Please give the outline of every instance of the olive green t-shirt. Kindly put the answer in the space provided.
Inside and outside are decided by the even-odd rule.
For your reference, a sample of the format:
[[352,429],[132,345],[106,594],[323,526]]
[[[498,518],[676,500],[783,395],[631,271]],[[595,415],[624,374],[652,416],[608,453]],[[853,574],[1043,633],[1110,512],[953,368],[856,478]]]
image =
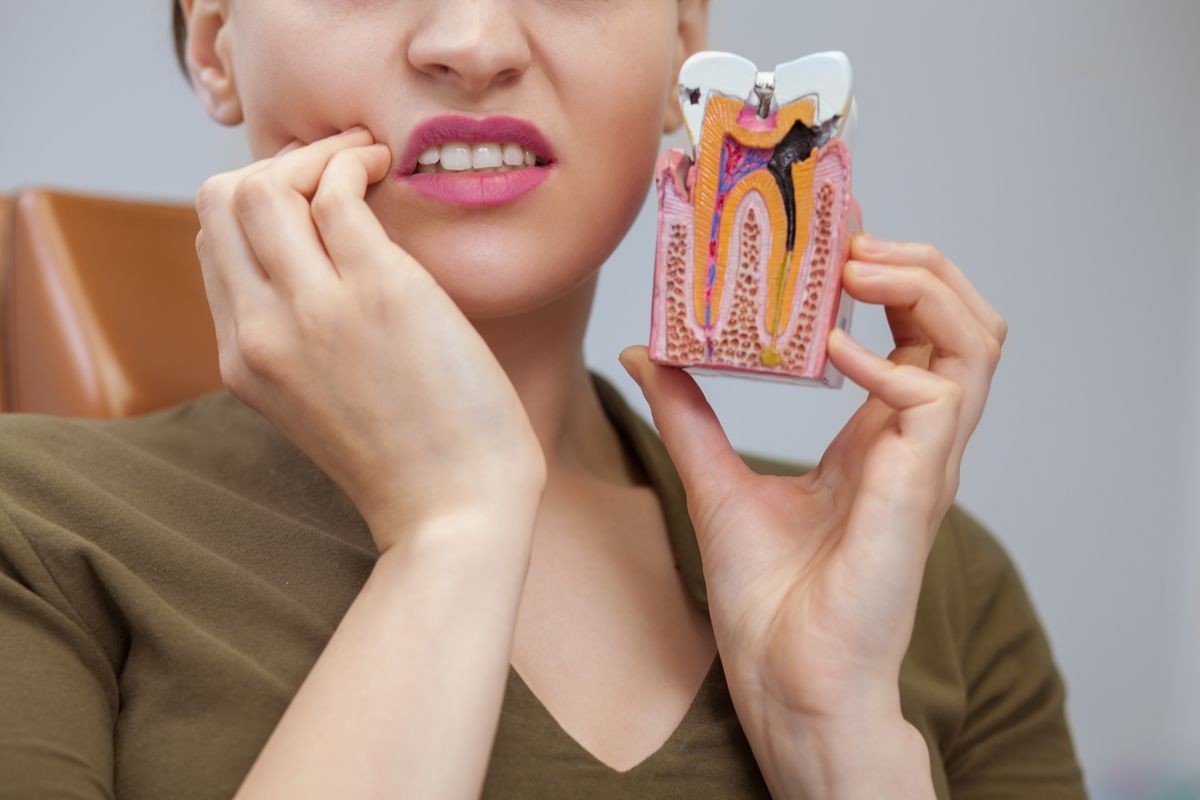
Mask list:
[[[274,426],[227,391],[216,391],[165,410],[119,420],[70,419],[28,414],[0,415],[0,798],[228,799],[235,791],[371,571],[377,555],[369,530],[344,493]],[[913,636],[901,675],[902,713],[925,735],[938,798],[1077,798],[1085,795],[1064,711],[1064,687],[1041,625],[1013,565],[995,538],[956,505],[942,524],[927,566]],[[718,656],[683,720],[659,750],[627,772],[617,772],[591,756],[563,730],[511,667],[483,795],[488,798],[765,798],[770,797],[735,714]],[[606,379],[591,372],[606,412],[659,495],[681,578],[698,607],[706,608],[703,572],[680,480],[657,433]],[[759,473],[800,474],[811,466],[741,454]]]

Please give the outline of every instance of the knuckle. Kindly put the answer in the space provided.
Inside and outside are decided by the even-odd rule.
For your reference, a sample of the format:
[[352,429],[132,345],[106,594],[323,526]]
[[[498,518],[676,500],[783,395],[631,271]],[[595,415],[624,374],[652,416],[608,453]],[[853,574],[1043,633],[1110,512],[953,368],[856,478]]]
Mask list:
[[332,219],[338,216],[346,205],[347,197],[325,184],[321,184],[318,188],[311,203],[313,218],[319,221]]
[[206,216],[214,209],[219,207],[224,202],[226,178],[224,172],[207,178],[201,183],[196,192],[194,204],[197,213],[202,217]]
[[1004,317],[997,314],[997,321],[996,326],[997,332],[996,339],[1001,347],[1004,343],[1008,334],[1008,323]]
[[270,178],[266,177],[265,170],[253,173],[239,182],[233,192],[233,199],[235,211],[240,215],[247,213],[268,203],[274,190],[273,183]]
[[205,244],[205,235],[202,228],[197,234],[195,240],[195,248],[197,255],[201,255]]
[[1001,343],[989,333],[984,333],[984,345],[987,358],[989,364],[994,367],[1000,361],[1001,355]]
[[945,285],[941,278],[929,269],[923,266],[915,268],[911,274],[914,281],[922,294],[933,294],[942,291]]
[[256,319],[239,322],[235,330],[236,348],[239,359],[250,370],[259,375],[269,375],[278,364],[280,354],[276,337],[270,326],[262,321]]
[[218,348],[218,359],[219,373],[223,383],[231,392],[237,395],[244,389],[244,377],[242,373],[240,360],[233,349],[227,345]]
[[940,378],[940,393],[947,403],[956,409],[962,408],[964,397],[964,389],[960,384],[947,378]]
[[292,311],[299,329],[310,336],[327,330],[331,323],[331,315],[325,298],[313,292],[297,292],[292,299]]
[[916,261],[921,264],[926,265],[932,265],[938,263],[943,257],[939,249],[931,243],[926,241],[912,242],[912,252]]

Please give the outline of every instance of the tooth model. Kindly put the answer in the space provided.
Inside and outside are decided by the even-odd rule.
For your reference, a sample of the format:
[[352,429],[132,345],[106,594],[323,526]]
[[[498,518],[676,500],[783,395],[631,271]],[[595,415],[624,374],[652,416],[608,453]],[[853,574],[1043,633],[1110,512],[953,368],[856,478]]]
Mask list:
[[695,54],[684,63],[679,76],[679,93],[692,153],[673,148],[660,156],[656,166],[659,224],[652,299],[650,359],[657,363],[682,367],[695,374],[719,374],[840,388],[844,377],[826,358],[826,340],[833,325],[848,329],[854,300],[842,290],[841,271],[847,256],[849,236],[861,227],[861,215],[851,192],[851,147],[856,117],[849,60],[841,51],[820,52],[777,66],[774,72],[760,72],[752,61],[730,53],[708,51]]

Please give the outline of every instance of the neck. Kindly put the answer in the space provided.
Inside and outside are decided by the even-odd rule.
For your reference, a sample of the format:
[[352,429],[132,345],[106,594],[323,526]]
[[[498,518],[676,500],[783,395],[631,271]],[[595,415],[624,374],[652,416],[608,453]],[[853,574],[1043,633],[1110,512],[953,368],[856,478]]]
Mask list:
[[563,296],[539,308],[514,316],[470,319],[507,374],[523,403],[545,455],[549,487],[565,482],[596,481],[623,486],[637,486],[636,471],[623,450],[617,432],[608,419],[589,374],[583,355],[583,341],[591,311],[598,272]]

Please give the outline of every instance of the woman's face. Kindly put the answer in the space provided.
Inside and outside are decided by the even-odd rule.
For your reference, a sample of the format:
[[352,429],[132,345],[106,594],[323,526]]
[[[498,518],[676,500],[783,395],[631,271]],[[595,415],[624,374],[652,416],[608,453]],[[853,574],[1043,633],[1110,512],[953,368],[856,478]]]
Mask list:
[[708,3],[675,0],[228,0],[217,50],[224,47],[254,158],[269,157],[295,137],[307,143],[360,123],[391,149],[395,170],[416,125],[433,115],[460,114],[480,119],[494,115],[515,116],[537,126],[553,148],[557,163],[543,184],[513,202],[489,208],[466,208],[423,196],[392,175],[369,187],[366,200],[392,238],[424,265],[470,317],[493,317],[520,313],[556,299],[592,276],[625,234],[646,197],[662,133],[680,125],[673,94],[681,61],[696,49]]

